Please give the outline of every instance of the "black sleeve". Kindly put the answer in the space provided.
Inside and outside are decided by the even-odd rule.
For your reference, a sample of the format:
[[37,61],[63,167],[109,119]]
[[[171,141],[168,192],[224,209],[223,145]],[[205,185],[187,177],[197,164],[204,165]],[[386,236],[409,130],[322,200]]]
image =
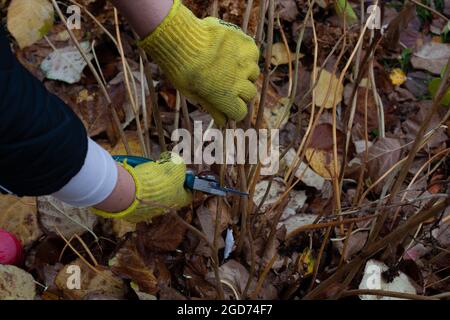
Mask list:
[[13,193],[19,196],[34,196],[47,195],[57,191],[70,181],[80,170],[84,162],[87,151],[87,133],[82,123],[71,109],[60,99],[47,91],[43,84],[24,68],[16,59],[12,53],[9,42],[2,27],[0,25],[0,193]]

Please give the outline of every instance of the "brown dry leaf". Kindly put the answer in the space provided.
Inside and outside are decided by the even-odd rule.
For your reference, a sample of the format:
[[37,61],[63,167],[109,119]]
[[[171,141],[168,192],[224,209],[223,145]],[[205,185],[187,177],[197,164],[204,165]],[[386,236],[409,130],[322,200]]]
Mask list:
[[[410,117],[402,124],[402,128],[405,133],[406,131],[407,142],[415,140],[418,132],[427,114],[432,106],[432,101],[427,100],[419,102],[419,109],[417,113]],[[427,146],[430,148],[436,148],[440,146],[447,141],[448,138],[445,132],[445,128],[440,128],[435,131],[433,135],[428,141]],[[439,114],[434,114],[431,119],[428,127],[426,133],[435,128],[440,124],[441,119]]]
[[193,255],[191,256],[186,256],[186,263],[184,267],[183,274],[186,279],[186,286],[188,290],[190,296],[201,297],[199,298],[215,299],[217,294],[215,286],[206,280],[206,276],[208,273],[208,269],[205,262],[205,257],[197,255]]
[[[232,299],[240,300],[243,292],[246,286],[249,274],[245,267],[241,264],[235,260],[229,260],[219,268],[220,276],[221,280],[229,284],[223,286],[226,293]],[[208,276],[212,277],[211,282],[215,283],[214,275],[211,272]],[[240,296],[236,297],[234,291],[230,288],[230,284],[234,288],[235,292]]]
[[418,49],[418,51],[413,54],[411,58],[411,63],[415,69],[421,69],[426,70],[434,74],[439,75],[445,66],[450,56],[450,44],[444,43],[429,42]]
[[177,219],[167,214],[162,216],[154,218],[151,224],[141,223],[137,224],[137,241],[142,247],[142,249],[148,252],[167,252],[176,250],[183,240],[185,235],[186,229]]
[[34,300],[36,293],[34,279],[32,275],[21,269],[15,266],[7,265],[0,265],[0,300]]
[[139,291],[149,294],[154,295],[158,292],[158,282],[152,269],[146,265],[143,259],[137,250],[134,241],[128,240],[121,247],[109,262],[112,272],[123,278],[131,279],[137,287]]
[[415,5],[412,3],[408,3],[403,6],[401,11],[395,18],[391,20],[385,32],[385,36],[383,40],[383,46],[390,50],[395,50],[399,43],[400,34],[408,25],[411,20],[416,15]]
[[24,246],[28,246],[38,239],[42,234],[42,232],[38,225],[36,202],[36,198],[27,197],[21,198],[13,197],[15,196],[0,195],[0,228],[1,228],[15,234]]
[[[364,247],[368,238],[368,232],[366,231],[362,231],[360,232],[354,233],[350,235],[346,249],[344,257],[344,261],[348,261],[354,255],[362,250]],[[338,250],[341,255],[344,248],[345,243],[346,239],[341,241],[333,241],[333,244]],[[339,228],[335,228],[337,234],[339,234]]]
[[[314,88],[315,98],[315,102],[318,107],[324,106],[324,108],[329,109],[333,108],[333,106],[339,104],[342,100],[344,88],[342,83],[340,83],[338,78],[333,74],[324,69],[323,69],[318,80],[316,87]],[[328,93],[328,98],[326,97]]]
[[278,13],[281,20],[286,20],[284,21],[292,22],[296,19],[299,12],[297,6],[297,5],[295,0],[279,0],[278,3],[279,9]]
[[[220,230],[221,232],[225,230],[232,222],[231,220],[231,216],[230,207],[226,205],[222,205],[221,208],[220,223]],[[204,204],[208,210],[212,213],[211,217],[212,219],[212,223],[215,224],[216,218],[217,209],[217,205],[218,203],[217,198],[209,197]]]
[[[82,121],[86,128],[90,136],[94,136],[104,132],[111,124],[111,120],[109,116],[108,104],[104,96],[97,85],[69,85],[54,81],[46,81],[45,84],[46,88],[51,92],[56,95],[73,110]],[[120,107],[121,100],[116,91],[113,93],[114,88],[110,88],[112,99],[117,103],[119,116],[123,113]]]
[[[216,212],[213,212],[204,206],[201,206],[196,212],[201,228],[210,243],[213,243],[214,239],[215,229],[215,218]],[[196,254],[201,254],[208,257],[211,255],[211,250],[202,239],[199,245],[196,249]],[[218,248],[220,249],[224,247],[225,243],[222,237],[219,237],[218,242]],[[223,224],[221,226],[222,232],[226,226],[222,230]]]
[[[55,281],[56,286],[60,289],[66,298],[76,300],[81,300],[85,298],[89,295],[102,295],[111,298],[122,299],[125,291],[125,287],[123,281],[112,273],[112,271],[102,266],[96,266],[96,272],[79,259],[77,259],[64,267],[57,275]],[[80,287],[82,289],[69,289],[67,284],[71,281],[70,276],[74,275],[73,271],[67,269],[72,266],[77,266],[81,269],[79,274],[81,278]]]
[[320,175],[326,179],[331,179],[336,176],[339,176],[339,170],[341,166],[341,160],[338,155],[338,162],[337,164],[338,170],[335,174],[333,153],[323,150],[319,149],[307,148],[305,155],[307,160],[312,169]]
[[39,220],[44,230],[48,234],[52,233],[58,235],[60,231],[65,238],[70,238],[75,234],[80,235],[88,231],[92,232],[93,228],[98,221],[98,217],[89,210],[89,208],[78,208],[68,205],[61,201],[51,196],[46,196],[37,198]]
[[[357,88],[356,99],[356,108],[353,122],[352,131],[352,138],[353,142],[360,140],[364,140],[365,136],[365,113],[366,93],[367,95],[367,130],[369,134],[373,129],[377,129],[379,125],[378,120],[378,113],[377,106],[375,102],[373,94],[371,90],[361,86]],[[353,86],[348,84],[345,88],[344,97],[345,95],[345,102],[347,106],[351,106],[352,104],[350,100],[350,97]]]
[[343,144],[343,135],[339,130],[337,131],[338,157],[338,171],[335,173],[334,167],[333,144],[332,134],[333,130],[332,126],[327,123],[322,123],[315,127],[308,147],[305,154],[307,161],[314,171],[326,179],[330,179],[334,176],[338,176],[342,161],[342,157],[339,146]]
[[[402,146],[402,142],[400,139],[392,138],[380,138],[368,149],[368,160],[367,164],[368,174],[372,184],[384,174],[392,168],[401,158],[403,152]],[[379,184],[376,190],[380,191],[383,184]]]
[[[250,274],[244,266],[235,260],[229,260],[219,268],[220,279],[222,280],[222,284],[227,297],[230,299],[242,299],[242,294],[246,286]],[[276,289],[270,281],[265,281],[262,288],[259,293],[257,299],[267,300],[278,298],[278,293]],[[206,277],[211,283],[215,283],[214,272],[209,272]],[[249,294],[255,290],[257,280],[253,279],[252,283],[249,288]]]
[[307,214],[301,213],[290,217],[284,221],[280,222],[277,227],[278,229],[282,227],[283,225],[286,229],[286,234],[288,235],[295,230],[305,225],[313,224],[314,222],[318,217],[318,215],[312,214]]

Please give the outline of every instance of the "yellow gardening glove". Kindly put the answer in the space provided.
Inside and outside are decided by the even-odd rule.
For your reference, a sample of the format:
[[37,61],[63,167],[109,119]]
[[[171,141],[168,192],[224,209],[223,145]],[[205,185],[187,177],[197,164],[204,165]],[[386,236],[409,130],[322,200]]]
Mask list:
[[91,209],[94,213],[106,218],[114,218],[123,219],[135,223],[143,221],[150,222],[152,218],[165,213],[170,209],[177,209],[187,205],[192,201],[192,196],[190,192],[184,188],[185,177],[186,173],[186,166],[181,157],[173,153],[167,153],[162,155],[160,160],[139,165],[134,168],[124,163],[123,166],[132,176],[135,182],[136,188],[136,199],[129,208],[122,212],[116,213],[110,213],[93,208]]
[[239,121],[243,119],[247,112],[246,104],[256,96],[256,87],[254,83],[260,72],[258,65],[259,52],[253,39],[242,32],[238,26],[210,17],[200,20],[178,0],[174,0],[173,6],[164,21],[148,36],[140,42],[140,46],[146,51],[163,70],[169,79],[179,91],[189,99],[197,102],[212,115],[217,125],[221,126],[225,124],[227,118]]

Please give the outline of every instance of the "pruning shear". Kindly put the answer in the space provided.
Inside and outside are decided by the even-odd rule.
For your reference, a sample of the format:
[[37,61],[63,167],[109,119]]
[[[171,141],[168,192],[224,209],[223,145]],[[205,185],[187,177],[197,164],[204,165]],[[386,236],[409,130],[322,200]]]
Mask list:
[[[198,191],[209,194],[224,197],[229,193],[241,196],[247,196],[250,194],[231,188],[221,187],[219,182],[214,176],[210,175],[197,175],[191,170],[187,170],[186,175],[186,179],[184,185],[188,189]],[[132,156],[113,156],[113,159],[118,162],[122,163],[126,160],[128,165],[135,167],[141,164],[149,162],[153,162],[153,160],[144,157]]]

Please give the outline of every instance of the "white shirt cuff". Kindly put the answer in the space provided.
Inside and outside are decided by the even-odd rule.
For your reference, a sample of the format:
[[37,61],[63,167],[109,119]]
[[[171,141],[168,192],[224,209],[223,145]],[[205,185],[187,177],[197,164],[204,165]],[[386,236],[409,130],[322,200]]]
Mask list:
[[91,207],[104,201],[112,192],[116,185],[118,177],[118,171],[116,163],[108,152],[95,142],[88,137],[88,149],[84,165],[76,176],[75,176],[60,190],[52,195],[56,198],[70,205],[78,207]]

